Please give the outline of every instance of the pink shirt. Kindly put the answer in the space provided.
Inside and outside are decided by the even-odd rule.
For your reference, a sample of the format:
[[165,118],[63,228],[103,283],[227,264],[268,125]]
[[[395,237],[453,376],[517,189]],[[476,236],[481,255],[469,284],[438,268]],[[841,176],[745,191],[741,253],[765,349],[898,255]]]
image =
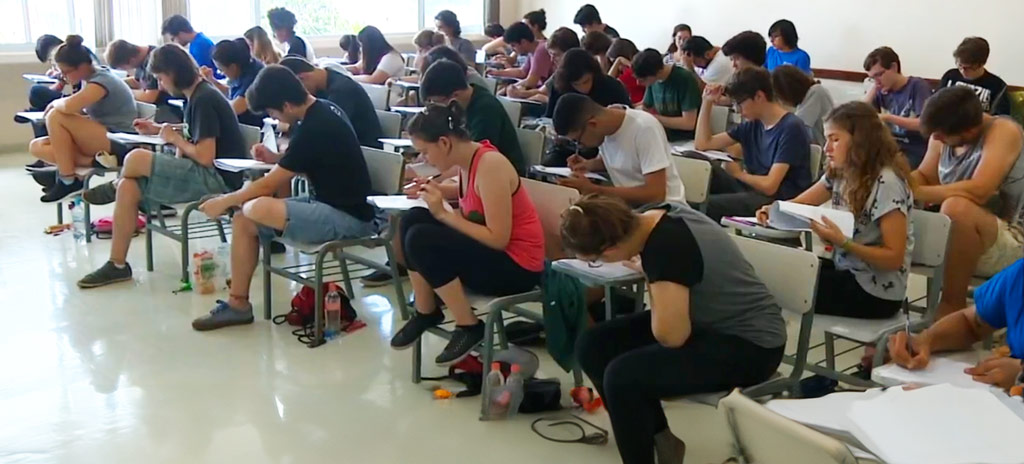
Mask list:
[[538,87],[542,85],[553,73],[553,63],[551,57],[546,48],[546,40],[540,40],[535,50],[522,68],[528,78],[532,70],[536,68],[539,79]]

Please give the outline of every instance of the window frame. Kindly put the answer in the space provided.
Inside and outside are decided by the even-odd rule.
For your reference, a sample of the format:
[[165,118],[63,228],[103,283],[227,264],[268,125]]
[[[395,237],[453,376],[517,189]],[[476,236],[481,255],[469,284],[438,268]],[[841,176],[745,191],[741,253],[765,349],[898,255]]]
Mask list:
[[[35,44],[37,37],[33,35],[29,11],[29,2],[34,0],[16,0],[20,3],[21,21],[24,32],[25,42],[0,43],[0,53],[9,53],[30,52],[34,55]],[[76,22],[74,14],[75,10],[74,5],[74,0],[64,0],[65,6],[65,10],[69,12],[68,17],[68,30],[75,32],[75,28]],[[94,0],[94,6],[96,1],[109,1],[107,0]],[[97,39],[99,34],[96,33]]]

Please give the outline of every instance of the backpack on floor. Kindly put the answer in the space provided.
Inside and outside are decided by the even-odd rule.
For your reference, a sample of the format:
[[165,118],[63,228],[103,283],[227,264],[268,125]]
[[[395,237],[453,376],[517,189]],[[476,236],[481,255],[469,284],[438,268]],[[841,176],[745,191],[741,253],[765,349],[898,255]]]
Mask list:
[[[106,216],[93,221],[91,227],[94,235],[99,239],[108,239],[112,238],[113,218],[110,216]],[[135,235],[137,235],[145,229],[146,223],[145,219],[141,216],[137,216]]]
[[[291,300],[291,311],[285,315],[275,316],[274,323],[281,324],[286,322],[290,325],[298,327],[310,326],[315,322],[316,293],[314,289],[308,286],[304,286]],[[325,296],[332,291],[337,291],[341,296],[341,318],[343,327],[355,322],[357,318],[357,313],[348,296],[342,288],[335,283],[324,283],[322,292]]]

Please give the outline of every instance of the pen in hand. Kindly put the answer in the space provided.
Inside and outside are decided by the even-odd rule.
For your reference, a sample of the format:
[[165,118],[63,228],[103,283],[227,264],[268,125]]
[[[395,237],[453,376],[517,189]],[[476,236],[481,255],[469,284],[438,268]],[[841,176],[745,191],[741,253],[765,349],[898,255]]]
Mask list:
[[[443,174],[439,173],[434,175],[427,177],[424,183],[428,183],[433,180],[441,176]],[[418,183],[414,181],[407,184],[402,187],[403,191],[413,187]]]

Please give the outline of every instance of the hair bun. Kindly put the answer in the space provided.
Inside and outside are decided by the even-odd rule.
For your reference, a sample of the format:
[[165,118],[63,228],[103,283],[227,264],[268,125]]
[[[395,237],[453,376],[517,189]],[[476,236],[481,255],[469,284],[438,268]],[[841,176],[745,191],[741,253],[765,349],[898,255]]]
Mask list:
[[82,47],[84,43],[84,40],[82,36],[76,34],[72,34],[67,36],[65,40],[66,45],[73,47]]

